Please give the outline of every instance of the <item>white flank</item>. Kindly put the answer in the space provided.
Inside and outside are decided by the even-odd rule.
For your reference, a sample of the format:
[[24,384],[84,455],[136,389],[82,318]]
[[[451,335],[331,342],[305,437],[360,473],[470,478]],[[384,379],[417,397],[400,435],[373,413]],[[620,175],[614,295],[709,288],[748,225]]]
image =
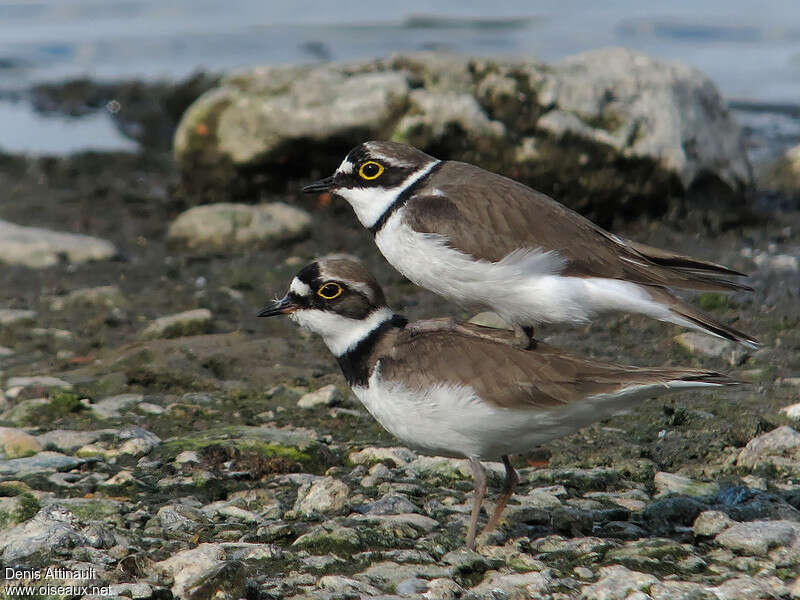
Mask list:
[[446,384],[436,385],[424,390],[410,390],[399,383],[382,380],[378,364],[365,387],[354,387],[353,391],[373,417],[389,432],[410,447],[431,455],[459,457],[493,458],[531,448],[536,444],[529,434],[536,431],[538,416],[530,411],[501,409],[481,400],[470,387]]
[[434,161],[424,166],[407,177],[404,181],[394,188],[388,189],[380,187],[372,187],[343,189],[337,189],[336,193],[349,202],[362,225],[368,228],[374,225],[378,220],[404,190],[429,172],[439,161]]
[[308,296],[311,294],[311,290],[310,286],[295,277],[290,284],[289,291],[301,296]]
[[524,409],[501,408],[483,400],[470,387],[443,383],[423,390],[412,390],[398,383],[381,379],[379,362],[365,387],[354,387],[353,391],[371,414],[386,430],[412,448],[431,455],[494,459],[506,454],[525,452],[538,445],[574,432],[587,425],[611,415],[644,398],[682,389],[720,386],[712,383],[672,381],[661,384],[631,386],[616,393],[595,396],[582,401],[548,410],[536,408]]
[[390,264],[413,282],[462,305],[489,308],[511,323],[584,322],[597,313],[616,310],[642,313],[657,319],[675,322],[676,317],[667,306],[653,300],[644,287],[631,282],[605,278],[585,278],[560,276],[566,262],[557,252],[531,248],[517,249],[496,263],[478,259],[449,247],[445,237],[437,234],[416,232],[404,223],[403,214],[405,209],[401,208],[390,217],[375,237],[376,244]]
[[290,318],[301,326],[310,330],[320,335],[331,352],[338,357],[355,347],[359,342],[368,336],[370,332],[392,318],[393,313],[387,306],[375,310],[364,319],[351,319],[333,312],[314,309],[302,309],[289,314]]

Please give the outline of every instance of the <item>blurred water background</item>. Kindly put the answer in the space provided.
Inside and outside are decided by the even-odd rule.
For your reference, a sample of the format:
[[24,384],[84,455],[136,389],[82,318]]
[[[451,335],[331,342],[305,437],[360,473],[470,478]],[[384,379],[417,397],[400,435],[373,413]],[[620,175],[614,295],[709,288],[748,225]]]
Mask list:
[[56,153],[85,148],[134,148],[136,144],[123,135],[102,111],[73,118],[36,111],[25,94],[35,84],[87,77],[98,81],[182,79],[198,71],[217,72],[248,65],[370,58],[401,51],[444,49],[467,54],[533,57],[549,61],[585,50],[611,45],[635,48],[664,59],[684,61],[711,75],[744,124],[774,138],[772,148],[800,139],[800,0],[673,0],[667,3],[636,0],[567,0],[484,2],[465,0],[430,3],[419,0],[356,2],[325,2],[302,0],[168,0],[0,0],[0,150]]

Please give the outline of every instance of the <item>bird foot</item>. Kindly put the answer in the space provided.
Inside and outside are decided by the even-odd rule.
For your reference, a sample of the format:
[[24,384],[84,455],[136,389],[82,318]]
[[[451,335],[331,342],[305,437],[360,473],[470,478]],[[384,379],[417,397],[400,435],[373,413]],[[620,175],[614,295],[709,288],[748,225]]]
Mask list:
[[514,334],[514,341],[513,345],[522,349],[527,350],[531,349],[534,345],[535,340],[533,339],[534,331],[533,326],[524,326],[516,324],[513,326]]

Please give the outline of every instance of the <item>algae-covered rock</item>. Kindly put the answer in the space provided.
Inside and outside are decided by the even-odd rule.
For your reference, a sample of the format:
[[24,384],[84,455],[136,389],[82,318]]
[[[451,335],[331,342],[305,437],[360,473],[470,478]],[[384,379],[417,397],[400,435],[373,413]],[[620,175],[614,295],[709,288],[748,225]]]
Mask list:
[[310,214],[300,209],[280,202],[275,202],[251,206],[245,204],[219,203],[194,207],[181,214],[170,226],[167,238],[173,246],[199,253],[239,252],[264,247],[275,246],[301,238],[308,234],[311,222]]
[[19,458],[34,455],[43,449],[41,445],[36,438],[21,430],[14,428],[0,427],[0,448],[8,459]]
[[52,504],[42,509],[31,519],[5,532],[0,541],[0,550],[4,565],[25,564],[32,567],[37,561],[32,558],[37,557],[41,560],[56,556],[60,553],[67,552],[70,548],[87,543],[86,537],[80,532],[74,515],[67,509],[57,504]]
[[738,201],[753,178],[740,132],[713,83],[704,74],[684,64],[661,61],[632,50],[613,48],[582,53],[551,65],[529,60],[472,58],[437,52],[424,52],[367,61],[299,66],[256,67],[232,73],[188,108],[176,133],[174,147],[188,198],[218,199],[253,196],[253,187],[285,181],[287,175],[308,177],[334,169],[348,149],[368,139],[392,139],[413,144],[442,158],[470,161],[533,184],[572,206],[589,213],[624,214],[664,211],[668,197],[709,186],[728,204]]
[[700,482],[687,477],[681,476],[673,473],[661,472],[657,472],[654,477],[654,483],[659,495],[676,494],[683,494],[691,496],[709,496],[715,494],[719,489],[719,485],[714,483]]
[[174,457],[187,450],[220,449],[229,449],[233,452],[275,461],[276,470],[281,470],[281,465],[299,464],[307,469],[318,470],[324,462],[323,450],[314,431],[301,428],[277,428],[266,426],[229,426],[215,428],[165,440],[159,451],[167,456]]
[[318,553],[348,553],[358,551],[362,547],[360,538],[356,530],[352,528],[346,527],[331,522],[327,522],[313,528],[295,540],[292,546],[299,549],[304,549]]
[[22,493],[15,496],[9,497],[0,497],[0,530],[4,530],[29,519],[37,513],[40,507],[39,503],[34,497],[27,493]]

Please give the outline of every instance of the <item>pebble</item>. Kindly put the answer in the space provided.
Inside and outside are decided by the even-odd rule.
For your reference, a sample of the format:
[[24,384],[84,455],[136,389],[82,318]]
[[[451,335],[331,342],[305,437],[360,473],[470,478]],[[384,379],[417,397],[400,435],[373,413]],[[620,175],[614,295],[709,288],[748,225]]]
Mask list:
[[200,459],[197,452],[188,450],[180,453],[174,459],[177,464],[199,463]]
[[212,313],[208,309],[200,308],[160,317],[151,322],[139,335],[143,339],[172,338],[204,334],[210,331],[212,319]]
[[100,400],[96,403],[90,405],[91,412],[97,417],[101,419],[114,419],[122,417],[121,411],[134,407],[141,402],[145,397],[141,394],[127,393],[109,397]]
[[254,205],[248,204],[218,203],[193,207],[178,216],[169,227],[167,238],[170,244],[196,252],[203,253],[233,252],[239,250],[248,250],[258,247],[276,246],[299,239],[308,234],[312,221],[311,215],[302,209],[282,203],[275,202]]
[[341,395],[336,386],[332,384],[323,387],[313,392],[307,393],[300,398],[297,403],[297,407],[309,409],[320,406],[333,406],[341,401]]
[[774,271],[793,273],[800,270],[800,261],[796,256],[785,254],[769,254],[764,252],[760,252],[753,255],[752,260],[759,267]]
[[412,502],[405,496],[397,494],[387,494],[377,501],[366,503],[356,509],[359,513],[375,515],[392,515],[408,513],[422,513],[421,509]]
[[336,551],[336,553],[347,552],[352,552],[361,549],[361,541],[356,530],[350,527],[346,527],[333,523],[325,523],[320,525],[312,527],[309,531],[300,536],[292,543],[292,547],[311,550],[322,549],[326,552]]
[[781,426],[769,432],[750,440],[740,452],[737,458],[737,465],[743,467],[754,468],[771,465],[778,469],[791,473],[800,474],[800,433],[788,426]]
[[57,452],[43,451],[35,455],[27,457],[0,461],[0,475],[7,475],[18,477],[40,473],[45,473],[68,470],[76,467],[86,462],[82,459],[68,456]]
[[21,309],[0,309],[0,326],[9,327],[21,325],[28,325],[34,322],[37,315],[36,311]]
[[317,586],[322,589],[327,590],[335,594],[339,597],[348,598],[352,597],[361,598],[377,597],[381,596],[381,590],[371,585],[356,580],[351,578],[339,575],[327,575],[319,579]]
[[668,534],[674,532],[676,527],[685,526],[690,526],[701,512],[708,509],[707,505],[693,498],[684,496],[675,496],[661,499],[649,504],[643,512],[643,517],[651,529],[660,533]]
[[754,556],[766,556],[769,550],[775,547],[785,546],[800,550],[800,523],[788,521],[752,521],[741,523],[735,523],[720,533],[715,538],[716,543],[735,551]]
[[790,419],[795,420],[800,420],[800,402],[792,405],[786,406],[779,411],[783,413]]
[[620,565],[612,565],[599,568],[599,580],[595,583],[581,587],[581,599],[586,600],[631,600],[633,597],[632,593],[643,591],[658,582],[657,578],[651,575],[630,570]]
[[165,409],[161,406],[148,402],[141,402],[134,408],[139,412],[151,415],[160,415],[164,413]]
[[224,591],[215,587],[215,582],[223,583],[220,577],[225,575],[222,568],[226,562],[226,555],[220,543],[203,543],[195,548],[181,551],[162,561],[153,564],[153,570],[160,575],[164,583],[171,583],[171,588],[173,595],[179,598],[194,598],[196,593],[195,588],[202,586],[210,586],[221,598]]
[[50,376],[28,376],[24,377],[11,377],[6,382],[6,396],[10,399],[15,399],[24,388],[33,387],[49,389],[50,388],[71,389],[73,385],[62,379]]
[[340,480],[330,477],[326,477],[310,484],[306,484],[299,489],[294,509],[299,515],[310,516],[317,514],[343,514],[349,507],[348,498],[350,492],[348,486]]
[[780,598],[784,595],[785,587],[781,581],[774,577],[756,577],[742,576],[729,579],[718,586],[709,589],[716,596],[716,600],[755,600]]
[[36,438],[25,432],[19,429],[4,427],[0,427],[0,445],[7,459],[20,458],[30,456],[40,452],[43,448],[41,444]]
[[135,600],[147,600],[153,596],[153,586],[147,583],[135,582],[137,583],[125,583],[115,584],[108,586],[108,595],[113,596],[126,597]]
[[702,333],[690,331],[679,334],[674,337],[674,341],[691,353],[716,358],[721,358],[727,362],[732,366],[736,366],[742,363],[749,354],[747,350],[740,345],[730,341],[710,336]]
[[51,300],[50,305],[51,310],[56,311],[62,311],[68,308],[90,309],[94,308],[115,309],[123,307],[128,304],[119,287],[113,285],[88,288],[83,288],[74,290],[63,296],[56,297]]
[[374,462],[380,462],[386,460],[390,460],[399,466],[410,463],[418,457],[415,452],[403,447],[390,447],[386,448],[372,447],[368,447],[359,451],[351,453],[349,457],[350,462],[354,464],[368,464]]
[[[495,590],[499,591],[507,598],[541,598],[550,592],[552,585],[552,579],[547,574],[539,572],[519,573],[502,573],[495,571],[491,571],[486,574],[483,582],[471,589],[478,593],[489,594],[493,597],[497,597]],[[525,594],[520,597],[520,593]]]
[[404,531],[409,534],[409,527],[423,533],[427,533],[440,526],[438,521],[424,515],[412,513],[407,514],[387,515],[351,515],[350,518],[356,521],[363,521],[378,524],[385,529],[391,531]]
[[721,511],[709,510],[699,514],[695,520],[692,527],[693,532],[696,536],[713,537],[720,533],[736,522]]

